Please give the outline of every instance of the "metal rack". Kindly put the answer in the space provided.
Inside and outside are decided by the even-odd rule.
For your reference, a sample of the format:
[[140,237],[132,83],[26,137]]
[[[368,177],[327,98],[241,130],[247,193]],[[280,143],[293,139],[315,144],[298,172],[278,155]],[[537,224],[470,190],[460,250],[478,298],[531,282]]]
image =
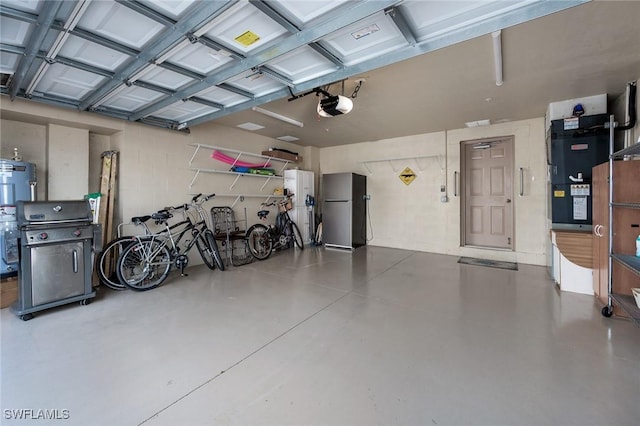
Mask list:
[[608,273],[608,303],[602,310],[602,314],[606,317],[610,317],[613,313],[613,304],[615,303],[631,317],[635,321],[640,325],[640,309],[636,304],[633,296],[615,292],[613,282],[612,269],[614,262],[616,262],[640,277],[640,257],[614,252],[613,246],[614,230],[613,232],[614,218],[614,208],[636,209],[640,209],[640,200],[636,203],[622,202],[614,202],[614,162],[617,160],[627,159],[640,156],[640,142],[620,151],[614,152],[614,116],[611,115],[609,121],[610,140],[609,175],[609,246]]
[[292,161],[269,156],[254,154],[243,151],[220,147],[202,144],[190,144],[189,146],[196,147],[189,161],[189,165],[193,165],[195,158],[201,149],[209,149],[218,151],[229,154],[234,157],[236,161],[240,161],[244,159],[258,160],[265,163],[273,161],[278,162],[283,164],[279,171],[279,175],[274,175],[270,176],[210,168],[193,167],[189,168],[195,173],[188,187],[192,188],[200,173],[209,173],[230,175],[235,177],[229,187],[230,192],[233,190],[240,178],[245,177],[258,179],[256,181],[265,180],[259,190],[262,193],[217,193],[216,197],[235,198],[229,207],[234,208],[238,202],[245,201],[246,198],[264,198],[264,203],[268,203],[273,198],[283,198],[283,195],[266,194],[262,192],[268,183],[274,179],[284,181],[283,172]]
[[401,167],[396,167],[394,162],[400,161],[404,162],[411,161],[415,162],[416,166],[420,172],[424,171],[427,166],[423,164],[418,160],[434,158],[436,159],[441,170],[444,170],[444,156],[439,154],[435,155],[423,155],[404,157],[394,157],[383,159],[362,161],[361,163],[370,175],[374,173],[369,166],[370,164],[377,163],[387,163],[391,168],[393,172],[397,172],[401,170]]
[[190,168],[195,174],[189,185],[190,189],[192,187],[200,173],[214,173],[235,175],[236,177],[228,189],[232,190],[240,178],[244,176],[266,179],[259,191],[262,191],[272,179],[284,179],[282,175],[287,166],[292,161],[281,159],[276,157],[260,155],[232,149],[202,144],[190,144],[196,148],[189,162],[190,166],[201,148],[211,149],[232,154],[235,156],[235,161],[241,161],[242,158],[258,159],[267,163],[273,161],[283,163],[279,171],[280,175],[265,175],[237,172],[228,170],[224,170],[204,168]]

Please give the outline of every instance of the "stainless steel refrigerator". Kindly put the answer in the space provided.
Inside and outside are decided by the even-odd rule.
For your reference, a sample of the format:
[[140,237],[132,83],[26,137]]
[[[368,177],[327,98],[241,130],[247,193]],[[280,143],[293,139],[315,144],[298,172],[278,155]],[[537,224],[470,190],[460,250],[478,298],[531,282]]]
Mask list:
[[352,249],[366,244],[367,231],[366,226],[366,176],[353,173],[322,174],[322,194],[323,198],[322,223],[322,242],[328,247]]

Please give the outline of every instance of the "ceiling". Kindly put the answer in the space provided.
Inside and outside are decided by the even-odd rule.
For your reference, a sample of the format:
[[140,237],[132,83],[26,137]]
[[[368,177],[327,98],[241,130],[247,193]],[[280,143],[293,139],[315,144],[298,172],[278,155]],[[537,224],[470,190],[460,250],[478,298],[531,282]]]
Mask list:
[[[235,1],[150,0],[130,1],[74,1],[2,0],[0,7],[0,69],[3,94],[96,113],[127,120],[184,131],[210,121],[229,126],[251,123],[263,127],[253,132],[303,145],[322,147],[465,127],[464,122],[489,119],[493,122],[542,117],[549,102],[606,93],[613,97],[622,93],[628,82],[640,78],[640,2],[526,1],[339,0]],[[352,97],[354,108],[349,114],[320,118],[315,107],[324,96],[313,91],[317,87],[331,94]],[[492,32],[501,30],[503,84],[497,87]],[[298,126],[257,112],[256,107],[299,122]]]

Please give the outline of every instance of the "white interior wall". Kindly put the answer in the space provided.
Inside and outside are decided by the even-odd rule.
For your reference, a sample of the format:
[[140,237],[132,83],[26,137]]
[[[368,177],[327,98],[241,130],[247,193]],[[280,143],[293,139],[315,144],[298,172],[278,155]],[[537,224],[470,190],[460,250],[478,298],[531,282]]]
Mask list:
[[89,133],[89,164],[88,189],[89,193],[96,193],[100,191],[100,185],[101,181],[100,177],[100,173],[102,166],[102,159],[101,155],[103,152],[111,150],[111,137],[104,135],[93,133]]
[[[354,172],[367,176],[367,192],[372,196],[367,206],[370,217],[368,224],[368,236],[369,244],[390,247],[433,252],[443,252],[441,243],[436,239],[445,220],[446,209],[440,203],[440,185],[444,183],[445,176],[444,172],[445,134],[442,132],[376,141],[320,149],[320,173]],[[398,176],[403,169],[408,166],[417,174],[417,178],[409,185],[405,185]],[[387,159],[416,156],[406,160],[386,161]],[[321,201],[322,188],[320,185],[318,201]],[[365,167],[364,161],[370,161]],[[417,157],[431,156],[427,158]]]
[[26,123],[18,121],[6,120],[0,120],[0,158],[7,159],[13,158],[14,152],[14,148],[18,148],[19,155],[22,157],[22,161],[36,164],[36,196],[37,200],[45,200],[47,187],[47,165],[46,156],[47,134],[47,126],[38,124]]
[[54,124],[48,124],[47,129],[47,161],[48,167],[47,198],[51,200],[74,200],[81,199],[88,193],[89,185],[89,134],[88,130]]
[[[548,232],[546,217],[546,168],[543,118],[476,128],[462,129],[320,149],[320,173],[354,172],[368,175],[367,184],[371,199],[369,206],[369,244],[422,251],[505,260],[540,265],[546,265]],[[519,189],[519,167],[524,169],[524,196],[514,198],[515,236],[515,252],[460,247],[460,198],[453,195],[454,172],[460,172],[460,143],[468,140],[513,135],[515,140],[514,189]],[[409,185],[404,185],[398,174],[406,167],[411,168],[418,177]],[[449,202],[441,203],[440,185],[446,185]],[[361,163],[368,160],[373,162],[367,164],[371,172]],[[399,157],[411,157],[404,160],[390,160]]]

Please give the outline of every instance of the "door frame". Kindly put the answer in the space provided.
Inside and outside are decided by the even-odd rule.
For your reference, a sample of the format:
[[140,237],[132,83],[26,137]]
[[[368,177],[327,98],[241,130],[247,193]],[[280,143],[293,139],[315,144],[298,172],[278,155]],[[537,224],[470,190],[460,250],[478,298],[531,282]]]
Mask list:
[[[515,189],[513,184],[515,183],[515,135],[507,135],[503,136],[498,136],[460,141],[460,178],[459,182],[460,204],[460,247],[487,249],[499,251],[504,251],[515,252],[516,248],[515,197],[514,198]],[[511,198],[512,202],[511,215],[511,228],[512,242],[511,247],[502,247],[475,245],[467,244],[465,240],[466,238],[466,215],[467,211],[466,182],[467,164],[465,152],[465,148],[470,145],[503,143],[504,142],[511,144],[511,174],[506,178],[512,181],[511,190]]]

